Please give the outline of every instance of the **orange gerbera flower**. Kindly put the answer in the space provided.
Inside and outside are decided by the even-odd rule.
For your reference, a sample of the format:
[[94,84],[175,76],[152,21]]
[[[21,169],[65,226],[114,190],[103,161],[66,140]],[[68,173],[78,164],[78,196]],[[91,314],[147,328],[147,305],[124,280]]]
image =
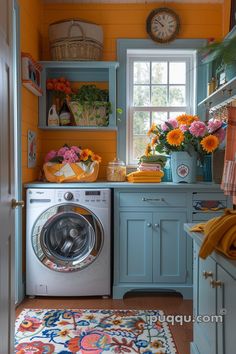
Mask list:
[[183,115],[178,116],[176,119],[179,125],[189,125],[187,126],[191,125],[192,122],[195,121],[199,120],[198,116],[189,115],[185,114],[181,114]]
[[217,137],[213,135],[209,135],[202,139],[200,143],[203,149],[204,150],[208,153],[212,153],[219,145],[219,141],[218,137]]
[[157,130],[156,123],[152,123],[152,125],[148,132],[147,131],[147,136],[150,136],[153,132]]
[[181,144],[184,140],[184,136],[183,132],[180,129],[176,128],[178,129],[174,129],[167,134],[166,139],[168,143],[168,144],[176,146],[180,146]]
[[100,163],[101,161],[102,160],[100,156],[96,154],[93,154],[92,159],[94,161],[96,161]]
[[80,160],[83,161],[87,161],[89,157],[89,154],[87,150],[89,149],[82,150],[82,153],[80,155]]

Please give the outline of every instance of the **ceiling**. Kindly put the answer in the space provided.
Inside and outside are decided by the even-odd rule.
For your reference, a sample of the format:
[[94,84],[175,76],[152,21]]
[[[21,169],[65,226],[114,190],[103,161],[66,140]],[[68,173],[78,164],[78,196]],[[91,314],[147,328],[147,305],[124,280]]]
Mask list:
[[[46,3],[66,3],[70,4],[79,3],[159,3],[155,0],[43,0],[45,4]],[[161,2],[163,3],[162,4],[173,2],[171,3],[222,3],[225,1],[223,0],[165,0]]]

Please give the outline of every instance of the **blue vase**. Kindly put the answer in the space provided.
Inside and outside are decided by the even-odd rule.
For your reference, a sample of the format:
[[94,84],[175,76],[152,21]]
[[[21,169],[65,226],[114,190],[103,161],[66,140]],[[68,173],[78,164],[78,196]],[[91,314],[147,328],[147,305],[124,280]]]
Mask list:
[[212,156],[211,154],[209,155],[205,155],[203,159],[203,181],[208,182],[212,182]]
[[192,153],[185,151],[181,151],[177,152],[172,152],[171,155],[171,164],[172,178],[174,183],[195,183],[196,181],[196,177],[197,157],[197,153],[194,151],[190,152]]

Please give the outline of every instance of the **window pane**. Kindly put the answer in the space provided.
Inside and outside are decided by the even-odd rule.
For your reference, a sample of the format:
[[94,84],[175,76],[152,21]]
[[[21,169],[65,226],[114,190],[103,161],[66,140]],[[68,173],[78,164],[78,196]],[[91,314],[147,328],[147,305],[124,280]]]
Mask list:
[[146,134],[148,131],[150,127],[150,113],[148,112],[143,112],[139,111],[141,112],[134,112],[133,121],[133,133],[136,134]]
[[149,84],[150,82],[150,63],[148,62],[134,62],[134,84]]
[[166,121],[167,119],[167,112],[153,112],[152,115],[152,123],[161,124],[161,123]]
[[152,93],[151,102],[152,106],[166,106],[167,104],[167,86],[153,86],[152,89]]
[[145,86],[135,85],[134,87],[133,96],[134,106],[148,106],[150,103],[150,90],[149,86]]
[[187,113],[185,112],[169,112],[169,118],[175,118],[180,115]]
[[138,159],[143,155],[144,155],[146,147],[149,142],[149,138],[146,136],[134,136],[133,139],[133,146],[132,159],[134,160]]
[[167,62],[153,62],[152,65],[152,84],[167,84]]
[[185,84],[186,82],[186,63],[184,62],[170,62],[169,65],[169,83],[172,84]]
[[185,86],[170,86],[169,89],[169,102],[170,106],[184,106],[186,105],[185,94]]

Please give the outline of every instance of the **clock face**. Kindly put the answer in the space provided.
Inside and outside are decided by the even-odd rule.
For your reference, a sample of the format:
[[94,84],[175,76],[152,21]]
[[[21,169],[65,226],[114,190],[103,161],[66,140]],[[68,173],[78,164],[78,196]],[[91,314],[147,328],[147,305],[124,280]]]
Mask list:
[[168,42],[174,39],[178,33],[179,31],[180,24],[178,15],[173,11],[171,9],[165,8],[160,8],[152,11],[149,15],[147,19],[146,26],[147,31],[151,38],[156,41],[162,43]]

